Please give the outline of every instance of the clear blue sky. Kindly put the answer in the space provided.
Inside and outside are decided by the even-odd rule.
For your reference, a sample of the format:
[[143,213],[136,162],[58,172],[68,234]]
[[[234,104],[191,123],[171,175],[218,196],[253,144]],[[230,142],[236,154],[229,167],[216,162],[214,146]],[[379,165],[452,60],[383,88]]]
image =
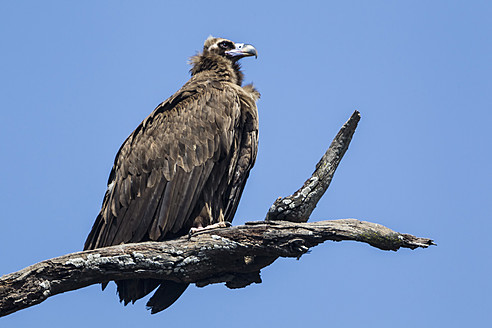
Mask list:
[[113,284],[103,293],[97,285],[53,297],[43,303],[0,319],[0,327],[197,327],[267,327],[331,326],[344,327],[484,327],[492,320],[491,245],[492,180],[490,122],[492,118],[492,4],[487,1],[321,1],[315,2],[215,1],[2,1],[0,8],[0,150],[0,193],[1,197],[0,274],[12,272],[39,261],[81,249],[99,209],[114,156],[124,139],[158,104],[176,91],[189,78],[187,58],[199,50],[208,34],[254,44],[260,57],[242,61],[247,82],[254,82],[263,95],[258,105],[261,119],[259,153],[234,223],[263,218],[273,201],[296,190],[312,170],[342,124],[356,108],[362,113],[361,123],[329,189],[312,216],[312,220],[355,218],[381,223],[397,231],[433,238],[439,245],[426,250],[384,252],[356,242],[325,243],[300,259],[282,259],[262,271],[263,283],[232,291],[221,285],[189,289],[175,305],[154,317],[145,310],[144,301],[125,307],[118,303]]

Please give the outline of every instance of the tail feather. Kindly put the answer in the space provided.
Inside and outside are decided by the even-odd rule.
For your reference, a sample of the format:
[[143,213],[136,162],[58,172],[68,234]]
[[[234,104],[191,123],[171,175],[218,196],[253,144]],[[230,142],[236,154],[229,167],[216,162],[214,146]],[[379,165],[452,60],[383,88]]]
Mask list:
[[174,303],[182,294],[185,291],[189,284],[183,283],[178,283],[171,281],[166,281],[161,283],[160,287],[156,291],[152,297],[151,297],[146,305],[149,310],[151,310],[151,314],[154,314],[166,309]]
[[159,287],[155,292],[146,305],[153,315],[171,306],[182,294],[185,291],[189,284],[178,283],[171,281],[167,281],[152,279],[129,279],[127,280],[123,280],[115,281],[118,287],[117,290],[120,300],[125,305],[132,303],[152,292],[158,285]]
[[130,279],[126,280],[122,280],[116,281],[117,287],[118,285],[117,292],[121,301],[126,305],[131,302],[134,303],[139,299],[145,296],[154,290],[162,281],[153,279]]

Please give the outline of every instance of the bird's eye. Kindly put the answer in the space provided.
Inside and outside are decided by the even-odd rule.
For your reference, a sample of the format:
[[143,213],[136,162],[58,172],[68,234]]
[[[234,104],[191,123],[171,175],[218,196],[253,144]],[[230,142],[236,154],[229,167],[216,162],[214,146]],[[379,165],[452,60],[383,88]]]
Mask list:
[[223,41],[219,43],[219,47],[221,47],[223,49],[229,49],[233,47],[232,43],[227,41]]

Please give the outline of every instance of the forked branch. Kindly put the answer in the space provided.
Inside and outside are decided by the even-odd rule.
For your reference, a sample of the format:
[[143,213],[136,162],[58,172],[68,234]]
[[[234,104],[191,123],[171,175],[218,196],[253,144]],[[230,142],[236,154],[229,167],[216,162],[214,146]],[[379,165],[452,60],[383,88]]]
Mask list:
[[360,117],[357,110],[342,128],[317,166],[313,176],[293,195],[277,200],[268,213],[266,221],[250,222],[244,225],[221,229],[207,230],[177,239],[163,242],[150,242],[113,246],[69,254],[38,263],[0,278],[0,317],[42,302],[51,296],[95,284],[113,280],[139,278],[154,278],[195,284],[199,286],[224,282],[228,288],[241,288],[253,283],[261,283],[260,270],[269,265],[278,257],[300,257],[311,248],[325,241],[353,240],[366,243],[379,249],[396,251],[400,248],[425,248],[434,244],[432,240],[399,233],[378,224],[350,219],[305,223],[331,181],[336,168],[347,149]]

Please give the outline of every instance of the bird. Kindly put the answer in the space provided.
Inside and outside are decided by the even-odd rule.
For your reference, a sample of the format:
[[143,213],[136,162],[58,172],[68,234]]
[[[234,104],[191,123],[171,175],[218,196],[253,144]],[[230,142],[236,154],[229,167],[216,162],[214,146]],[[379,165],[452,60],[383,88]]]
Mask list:
[[[84,251],[114,245],[150,241],[163,241],[187,235],[192,231],[217,226],[228,226],[233,219],[247,179],[256,159],[258,146],[258,112],[256,104],[261,95],[252,84],[242,86],[244,77],[238,60],[245,57],[257,57],[257,50],[251,44],[237,43],[227,39],[210,36],[204,42],[203,50],[190,58],[191,77],[176,93],[160,104],[143,120],[124,142],[117,153],[109,178],[101,209],[85,242]],[[188,284],[156,279],[129,279],[115,281],[120,301],[126,305],[147,295],[157,289],[146,305],[152,314],[162,311],[175,302],[187,288]],[[102,284],[103,290],[109,282]]]

